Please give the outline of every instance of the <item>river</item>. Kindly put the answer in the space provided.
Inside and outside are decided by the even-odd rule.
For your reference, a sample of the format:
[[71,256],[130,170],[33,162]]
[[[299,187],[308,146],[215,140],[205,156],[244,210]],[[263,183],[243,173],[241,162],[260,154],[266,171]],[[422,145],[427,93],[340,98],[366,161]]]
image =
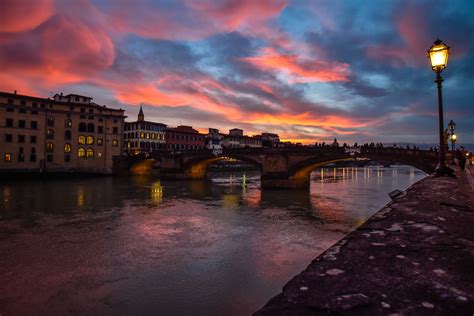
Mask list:
[[313,171],[310,191],[261,191],[258,172],[213,173],[208,181],[161,181],[152,177],[112,177],[9,181],[0,184],[0,315],[41,314],[107,314],[111,315],[134,314],[167,315],[247,315],[258,309],[270,298],[281,291],[283,285],[303,269],[319,254],[357,227],[389,201],[388,192],[397,189],[405,189],[427,175],[406,165],[387,168],[374,166],[365,168],[326,169]]

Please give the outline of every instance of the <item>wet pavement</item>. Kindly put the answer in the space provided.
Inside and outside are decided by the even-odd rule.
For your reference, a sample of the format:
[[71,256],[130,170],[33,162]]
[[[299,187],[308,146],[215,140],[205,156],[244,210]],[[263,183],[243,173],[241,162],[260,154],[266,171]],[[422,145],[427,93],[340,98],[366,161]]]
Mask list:
[[420,181],[373,216],[356,230],[319,256],[301,273],[296,276],[283,287],[283,292],[272,298],[256,315],[316,315],[339,314],[362,315],[473,315],[474,308],[474,194],[469,173],[457,170],[457,178],[429,177]]

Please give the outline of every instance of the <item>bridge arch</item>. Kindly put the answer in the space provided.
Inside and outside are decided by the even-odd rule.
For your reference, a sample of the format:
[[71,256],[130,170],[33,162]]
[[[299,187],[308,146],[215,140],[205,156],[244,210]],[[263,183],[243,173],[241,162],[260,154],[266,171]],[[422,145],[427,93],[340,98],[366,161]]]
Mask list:
[[187,161],[183,165],[184,172],[186,178],[191,179],[202,179],[206,178],[207,172],[208,167],[217,162],[230,158],[245,162],[255,166],[260,170],[262,170],[262,162],[257,160],[252,157],[231,153],[227,154],[217,155],[204,155],[199,157],[195,157]]
[[[364,158],[382,163],[383,164],[394,164],[398,163],[412,166],[429,174],[433,172],[435,167],[434,161],[436,161],[436,153],[393,148],[393,149],[378,150],[366,151],[356,155],[359,158]],[[312,171],[327,164],[343,161],[348,161],[354,159],[349,154],[340,152],[342,153],[335,153],[329,157],[323,157],[316,155],[301,161],[289,167],[289,178],[298,183],[302,183],[298,186],[304,186],[306,182],[310,182],[310,175]]]

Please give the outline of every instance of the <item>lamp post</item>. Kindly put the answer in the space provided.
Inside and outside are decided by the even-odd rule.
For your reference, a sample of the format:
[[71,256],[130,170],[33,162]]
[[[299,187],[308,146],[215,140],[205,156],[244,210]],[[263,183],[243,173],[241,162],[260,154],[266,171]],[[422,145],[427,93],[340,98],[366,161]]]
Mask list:
[[453,133],[451,136],[451,140],[453,155],[454,155],[455,148],[455,144],[457,139],[457,135]]
[[453,122],[453,120],[449,120],[451,121],[448,124],[448,128],[450,132],[450,137],[452,145],[452,151],[456,150],[455,149],[455,144],[457,137],[455,133],[456,123]]
[[441,76],[441,72],[446,68],[450,51],[450,47],[444,44],[441,40],[437,39],[427,52],[430,60],[432,69],[436,74],[436,78],[435,82],[437,83],[438,97],[439,126],[439,151],[438,164],[435,171],[439,176],[451,175],[453,172],[452,168],[447,167],[445,162],[446,156],[446,151],[444,143],[444,126],[442,96],[442,84],[443,80]]

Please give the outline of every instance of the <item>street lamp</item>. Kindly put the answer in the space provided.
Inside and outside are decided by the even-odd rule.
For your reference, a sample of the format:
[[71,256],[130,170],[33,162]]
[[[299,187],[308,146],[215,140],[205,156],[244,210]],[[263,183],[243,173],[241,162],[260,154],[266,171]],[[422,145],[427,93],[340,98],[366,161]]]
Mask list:
[[450,120],[450,122],[448,124],[448,128],[452,135],[453,134],[454,134],[455,129],[456,125],[453,121],[454,120]]
[[444,44],[441,40],[437,39],[427,52],[430,60],[432,69],[436,74],[436,78],[435,82],[437,83],[438,97],[439,126],[439,150],[438,165],[435,170],[437,174],[441,176],[453,174],[453,170],[446,166],[445,160],[446,156],[444,142],[444,128],[443,115],[442,92],[442,84],[443,80],[441,76],[441,72],[446,68],[450,51],[450,47]]
[[451,136],[452,150],[454,153],[455,149],[455,144],[457,139],[457,135],[453,133]]

